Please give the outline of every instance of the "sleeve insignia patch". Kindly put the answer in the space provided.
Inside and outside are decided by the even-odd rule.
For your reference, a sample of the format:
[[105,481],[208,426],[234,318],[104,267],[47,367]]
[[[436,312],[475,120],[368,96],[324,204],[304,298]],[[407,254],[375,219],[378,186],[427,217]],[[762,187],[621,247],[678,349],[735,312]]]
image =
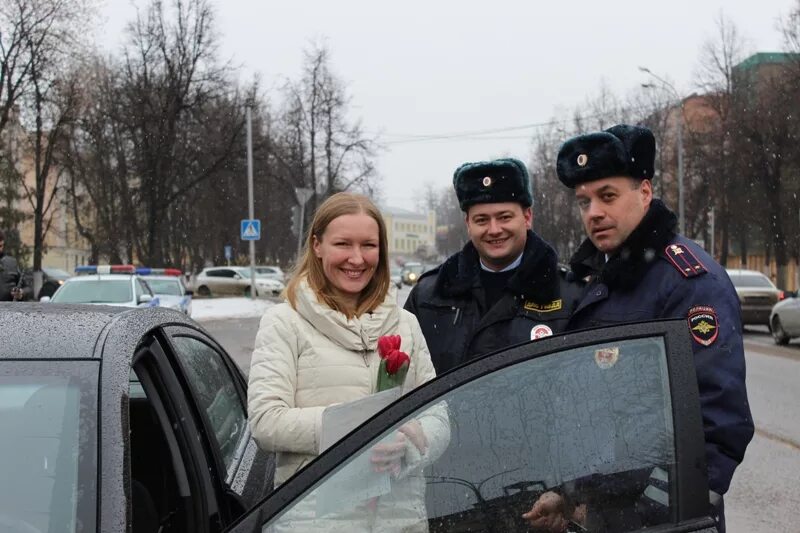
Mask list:
[[664,252],[667,258],[674,267],[679,270],[684,277],[688,278],[697,276],[705,273],[708,271],[695,255],[687,248],[677,244],[670,244],[665,248]]
[[715,311],[712,307],[704,306],[695,306],[688,311],[688,323],[691,335],[696,342],[704,346],[708,346],[714,343],[718,337],[719,327],[717,316]]
[[557,311],[562,309],[562,299],[558,299],[553,301],[546,304],[540,304],[533,301],[525,301],[524,305],[524,309],[530,311],[534,311],[542,313]]

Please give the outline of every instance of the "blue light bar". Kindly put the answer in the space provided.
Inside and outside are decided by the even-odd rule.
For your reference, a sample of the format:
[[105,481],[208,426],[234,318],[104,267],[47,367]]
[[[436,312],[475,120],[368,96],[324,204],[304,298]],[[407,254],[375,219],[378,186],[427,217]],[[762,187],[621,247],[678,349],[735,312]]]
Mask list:
[[88,265],[84,266],[77,266],[75,269],[75,273],[93,274],[97,273],[97,266],[95,265]]

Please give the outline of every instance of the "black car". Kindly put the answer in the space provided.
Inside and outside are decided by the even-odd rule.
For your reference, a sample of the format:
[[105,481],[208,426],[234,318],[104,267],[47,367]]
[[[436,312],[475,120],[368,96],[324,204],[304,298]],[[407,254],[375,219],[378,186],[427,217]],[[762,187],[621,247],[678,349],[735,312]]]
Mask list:
[[245,420],[243,378],[222,349],[188,318],[168,309],[121,309],[29,304],[6,304],[0,307],[0,327],[6,336],[0,352],[0,458],[3,493],[0,503],[0,530],[18,532],[51,531],[54,523],[76,531],[124,531],[132,522],[134,531],[355,531],[363,516],[391,532],[396,508],[380,504],[402,494],[404,481],[375,473],[368,462],[374,445],[394,436],[400,426],[433,411],[450,422],[447,435],[429,436],[438,454],[424,459],[425,468],[404,474],[424,492],[423,521],[418,529],[433,532],[489,531],[522,532],[529,528],[521,517],[544,492],[555,492],[570,501],[570,531],[625,531],[651,527],[660,532],[716,531],[710,512],[702,428],[689,332],[683,320],[619,326],[545,338],[482,357],[443,375],[396,401],[337,443],[269,495],[273,464],[253,444]]
[[409,525],[407,510],[414,506],[399,507],[380,503],[403,497],[403,478],[383,479],[368,466],[373,446],[395,434],[399,426],[445,408],[449,419],[447,442],[430,442],[430,449],[445,447],[438,457],[428,457],[426,469],[408,473],[425,493],[424,519],[407,530],[438,532],[494,531],[522,532],[531,530],[521,517],[543,493],[554,492],[570,503],[570,531],[627,531],[650,527],[659,532],[716,532],[710,513],[704,444],[690,336],[684,320],[619,326],[541,339],[478,359],[441,376],[390,405],[292,477],[229,531],[234,532],[289,531],[360,531],[364,516],[380,531],[395,531]]
[[251,437],[246,416],[246,383],[242,374],[222,348],[195,323],[179,312],[160,308],[129,309],[117,307],[24,303],[0,304],[0,428],[0,532],[90,531],[133,532],[221,532],[271,490],[274,466],[271,456],[260,451]]

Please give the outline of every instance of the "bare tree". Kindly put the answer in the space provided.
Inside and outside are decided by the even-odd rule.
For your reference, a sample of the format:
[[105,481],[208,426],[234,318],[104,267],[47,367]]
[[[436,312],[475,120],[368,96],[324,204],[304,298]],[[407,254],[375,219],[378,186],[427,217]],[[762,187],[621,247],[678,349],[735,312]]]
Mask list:
[[296,82],[289,82],[286,87],[287,105],[284,115],[284,122],[288,135],[286,139],[293,145],[290,150],[296,186],[312,188],[315,192],[311,205],[317,206],[328,196],[336,192],[354,190],[369,194],[374,193],[377,178],[373,158],[378,147],[376,141],[365,134],[359,121],[351,121],[348,115],[350,102],[344,83],[331,71],[329,50],[324,46],[315,44],[306,54],[302,79]]

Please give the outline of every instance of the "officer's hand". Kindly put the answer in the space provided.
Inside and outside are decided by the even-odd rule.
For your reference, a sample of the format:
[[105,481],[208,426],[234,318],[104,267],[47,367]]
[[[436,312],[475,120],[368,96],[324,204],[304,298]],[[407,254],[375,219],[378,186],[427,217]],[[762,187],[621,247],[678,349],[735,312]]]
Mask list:
[[566,502],[563,497],[554,492],[544,492],[533,505],[530,511],[521,516],[528,521],[529,525],[536,531],[552,533],[562,533],[567,530],[568,523],[568,519],[566,515]]
[[23,296],[23,291],[21,288],[17,287],[13,287],[10,292],[13,301],[18,301],[22,300]]

